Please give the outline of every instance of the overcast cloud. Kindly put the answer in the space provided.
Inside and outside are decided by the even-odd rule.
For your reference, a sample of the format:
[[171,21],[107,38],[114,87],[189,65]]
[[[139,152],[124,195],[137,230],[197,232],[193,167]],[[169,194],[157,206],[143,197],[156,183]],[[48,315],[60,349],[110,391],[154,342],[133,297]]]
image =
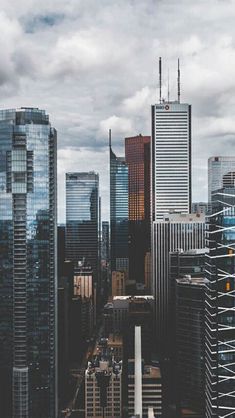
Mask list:
[[193,200],[207,200],[207,158],[213,155],[235,155],[235,0],[66,0],[49,0],[39,2],[35,0],[0,0],[0,48],[1,52],[0,69],[0,108],[11,108],[25,106],[33,106],[46,109],[58,134],[59,222],[64,221],[64,175],[66,171],[81,171],[94,170],[100,173],[103,219],[108,219],[108,129],[112,128],[114,149],[119,155],[124,153],[124,137],[141,133],[150,135],[150,105],[157,100],[157,81],[158,57],[162,55],[164,75],[164,92],[166,96],[167,74],[169,68],[171,100],[176,98],[176,74],[177,56],[181,58],[182,100],[192,104],[193,116]]

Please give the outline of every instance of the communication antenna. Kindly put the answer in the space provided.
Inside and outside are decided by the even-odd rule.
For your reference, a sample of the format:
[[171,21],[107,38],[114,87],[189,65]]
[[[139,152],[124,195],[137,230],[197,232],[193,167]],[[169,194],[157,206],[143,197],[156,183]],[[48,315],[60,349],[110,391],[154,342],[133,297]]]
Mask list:
[[180,103],[180,61],[178,57],[178,75],[177,79],[178,89],[178,103]]
[[167,93],[168,103],[170,100],[170,94],[169,81],[169,67],[168,69],[168,95]]
[[159,101],[161,104],[162,100],[162,66],[161,57],[159,57]]
[[109,129],[109,146],[111,149],[111,129]]

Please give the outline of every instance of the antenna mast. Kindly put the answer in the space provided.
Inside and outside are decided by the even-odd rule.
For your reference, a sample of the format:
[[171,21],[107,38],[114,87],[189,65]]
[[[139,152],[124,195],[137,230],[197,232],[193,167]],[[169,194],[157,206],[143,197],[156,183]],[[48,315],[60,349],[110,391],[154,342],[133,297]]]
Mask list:
[[168,104],[170,100],[170,94],[169,81],[169,67],[168,70]]
[[178,89],[178,103],[180,103],[180,61],[178,57],[178,75],[177,79]]
[[109,146],[111,149],[111,129],[109,129]]
[[161,57],[159,57],[159,101],[161,104],[162,100],[162,66]]

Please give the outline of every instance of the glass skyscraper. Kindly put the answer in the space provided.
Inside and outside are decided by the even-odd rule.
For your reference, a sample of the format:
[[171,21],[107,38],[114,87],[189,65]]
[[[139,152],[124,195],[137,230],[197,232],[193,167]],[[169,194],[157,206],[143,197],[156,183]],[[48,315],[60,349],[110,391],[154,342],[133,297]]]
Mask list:
[[57,417],[56,355],[57,351],[56,336],[56,255],[55,251],[56,245],[56,131],[51,127],[48,116],[45,111],[34,108],[23,108],[15,110],[0,110],[0,414],[5,418],[52,418]]
[[208,159],[208,202],[210,203],[212,200],[212,193],[223,187],[223,176],[228,173],[235,172],[235,156],[219,156],[215,157],[212,157]]
[[112,149],[110,143],[110,231],[111,271],[122,270],[128,271],[128,266],[129,262],[128,255],[128,166],[124,158],[116,156]]
[[129,200],[128,204],[129,208],[129,278],[136,281],[138,283],[144,283],[145,273],[145,254],[150,251],[150,174],[150,136],[144,136],[140,135],[133,137],[125,138],[125,155],[128,166],[129,189]]
[[206,384],[206,418],[214,418],[218,417],[222,418],[235,416],[235,304],[235,189],[233,183],[230,187],[220,189],[213,193],[212,206],[211,213],[207,216],[206,242],[209,252],[206,256],[206,264],[205,269],[208,282],[206,289],[205,322],[206,326],[205,331]]
[[66,259],[76,263],[84,259],[92,268],[95,280],[97,281],[98,269],[98,241],[99,219],[99,176],[94,172],[74,172],[66,174]]

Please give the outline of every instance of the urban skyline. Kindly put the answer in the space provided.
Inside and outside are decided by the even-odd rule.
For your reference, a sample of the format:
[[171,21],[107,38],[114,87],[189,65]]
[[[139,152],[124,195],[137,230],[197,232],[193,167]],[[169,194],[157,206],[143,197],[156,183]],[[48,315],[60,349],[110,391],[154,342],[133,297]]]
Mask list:
[[[2,47],[5,67],[0,66],[0,92],[6,99],[0,108],[0,417],[11,418],[235,418],[235,412],[235,145],[233,82],[229,81],[235,67],[235,30],[231,26],[235,13],[235,0],[215,0],[211,16],[202,0],[194,5],[192,0],[146,1],[101,0],[97,7],[95,0],[62,2],[50,0],[40,9],[34,0],[25,0],[18,14],[4,1],[0,19],[7,42]],[[224,60],[224,67],[216,56],[219,52]],[[200,18],[205,23],[210,36],[200,22]],[[227,79],[219,84],[218,80],[222,75]],[[229,22],[223,32],[221,23]]]

